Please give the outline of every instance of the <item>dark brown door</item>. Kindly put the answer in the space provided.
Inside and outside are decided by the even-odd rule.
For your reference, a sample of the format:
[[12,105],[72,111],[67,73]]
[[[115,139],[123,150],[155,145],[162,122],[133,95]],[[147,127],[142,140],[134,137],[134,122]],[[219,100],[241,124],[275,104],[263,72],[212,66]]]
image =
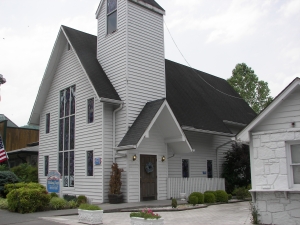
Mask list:
[[141,197],[141,201],[153,200],[157,200],[157,157],[152,155],[140,155],[140,177]]

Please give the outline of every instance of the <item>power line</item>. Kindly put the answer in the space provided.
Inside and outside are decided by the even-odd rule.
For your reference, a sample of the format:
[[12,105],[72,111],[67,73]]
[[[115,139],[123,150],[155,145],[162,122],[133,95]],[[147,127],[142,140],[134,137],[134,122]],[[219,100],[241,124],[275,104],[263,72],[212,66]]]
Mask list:
[[237,97],[226,93],[216,88],[206,81],[201,75],[197,73],[195,69],[192,67],[191,66],[182,53],[176,43],[164,19],[164,23],[173,42],[181,55],[190,68],[194,71],[196,75],[200,77],[204,82],[212,88],[219,92],[220,92],[220,93],[233,98],[245,100],[243,98]]

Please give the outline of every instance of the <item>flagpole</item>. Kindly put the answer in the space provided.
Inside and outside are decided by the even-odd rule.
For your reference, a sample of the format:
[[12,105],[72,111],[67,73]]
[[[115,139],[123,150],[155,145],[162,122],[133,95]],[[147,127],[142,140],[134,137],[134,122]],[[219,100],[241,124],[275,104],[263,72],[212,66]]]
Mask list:
[[9,158],[6,151],[5,152],[5,148],[3,140],[1,134],[0,136],[0,141],[1,151],[3,149],[5,153],[6,156],[6,160],[10,171],[10,167]]
[[12,169],[10,167],[9,158],[6,151],[5,151],[7,159],[7,162],[9,170]]

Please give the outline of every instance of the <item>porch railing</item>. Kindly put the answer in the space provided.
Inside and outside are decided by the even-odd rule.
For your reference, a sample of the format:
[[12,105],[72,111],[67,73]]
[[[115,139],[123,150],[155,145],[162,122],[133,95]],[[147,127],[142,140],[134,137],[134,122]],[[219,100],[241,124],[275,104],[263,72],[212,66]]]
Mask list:
[[208,190],[213,190],[211,191],[220,190],[225,190],[225,179],[223,178],[169,178],[167,179],[168,191],[168,199],[173,198],[180,198],[180,193],[186,193],[187,198],[192,192],[199,192],[203,193]]

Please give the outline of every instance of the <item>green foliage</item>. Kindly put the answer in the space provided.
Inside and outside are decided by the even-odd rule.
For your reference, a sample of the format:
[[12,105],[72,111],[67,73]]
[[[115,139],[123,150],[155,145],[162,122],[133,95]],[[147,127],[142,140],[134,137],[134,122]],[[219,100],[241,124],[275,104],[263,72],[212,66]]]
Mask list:
[[50,208],[56,210],[63,209],[67,207],[68,206],[68,202],[64,199],[58,197],[55,197],[51,198],[51,199],[49,203]]
[[[75,201],[76,203],[77,199],[76,195],[70,195],[66,194],[62,196],[64,197],[63,198],[67,201],[68,201],[68,202],[73,200],[74,201]],[[84,195],[83,197],[85,200],[85,202],[81,202],[78,204],[85,203],[86,203],[86,198]]]
[[68,202],[68,207],[72,209],[75,208],[77,208],[77,202],[73,200],[72,200]]
[[152,210],[148,209],[145,209],[139,212],[134,212],[130,213],[130,217],[137,217],[147,219],[158,219],[162,217],[158,214],[155,214]]
[[228,194],[228,200],[231,200],[232,199],[232,195],[230,194]]
[[78,205],[87,203],[87,197],[83,195],[80,195],[79,197],[78,195],[77,202]]
[[79,209],[86,210],[100,210],[102,209],[98,206],[85,203],[81,204],[80,203]]
[[195,192],[191,193],[189,197],[194,196],[196,196],[198,200],[197,204],[203,204],[204,202],[204,197],[202,193],[198,192]]
[[252,224],[260,224],[260,220],[257,218],[261,215],[258,213],[258,211],[256,207],[253,203],[250,203],[251,211],[251,216],[252,216],[251,220]]
[[20,178],[21,182],[38,182],[38,168],[29,164],[25,163],[23,163],[18,166],[11,168],[12,173],[13,172]]
[[118,164],[117,163],[113,163],[111,167],[112,170],[111,173],[109,187],[110,185],[109,194],[116,194],[118,195],[122,193],[120,192],[122,183],[121,180],[121,174],[123,171],[123,169],[118,168]]
[[2,164],[1,166],[0,164],[0,171],[8,171],[9,170],[6,164]]
[[226,192],[222,190],[217,190],[216,192],[215,190],[216,196],[216,202],[222,202],[227,203],[228,201],[228,196]]
[[268,83],[258,79],[257,75],[255,74],[253,70],[244,63],[240,63],[242,64],[237,64],[233,71],[232,70],[232,75],[227,81],[235,90],[249,105],[256,113],[259,113],[271,103],[273,99],[270,95],[270,90],[268,86]]
[[198,198],[194,195],[190,195],[189,198],[189,203],[193,205],[194,207],[197,203],[198,205]]
[[177,200],[176,199],[172,199],[172,205],[171,203],[172,208],[177,208]]
[[15,183],[19,182],[19,179],[13,172],[9,171],[0,171],[0,196],[1,196],[5,197],[4,188],[4,187],[6,184]]
[[222,177],[225,178],[225,182],[226,192],[231,194],[235,187],[241,187],[249,185],[251,183],[250,160],[249,146],[245,145],[241,145],[237,143],[233,143],[235,144],[232,144],[232,150],[227,151],[224,156],[225,160],[223,164],[223,170]]
[[214,194],[211,192],[205,192],[204,195],[204,202],[207,203],[215,203],[216,202],[216,198]]
[[34,182],[28,183],[21,182],[19,183],[11,184],[7,184],[6,183],[4,192],[7,194],[13,190],[15,190],[21,188],[38,189],[46,190],[45,186],[42,185],[38,183],[32,183]]
[[60,197],[56,194],[58,193],[50,193],[50,195],[51,199],[55,197]]
[[243,199],[247,198],[251,197],[251,195],[249,191],[246,187],[241,187],[234,189],[235,190],[231,193],[234,195],[235,195],[237,199],[245,200]]
[[36,189],[32,189],[23,187],[22,188],[16,189],[11,191],[7,196],[8,202],[8,209],[14,212],[25,213],[30,213],[42,210],[44,209],[44,207],[48,205],[50,200],[50,196],[47,192],[46,190],[40,188]]
[[205,193],[210,193],[214,195],[216,199],[216,192],[214,191],[207,190],[209,191],[205,191]]
[[0,209],[8,209],[8,204],[7,199],[1,198],[0,199]]

